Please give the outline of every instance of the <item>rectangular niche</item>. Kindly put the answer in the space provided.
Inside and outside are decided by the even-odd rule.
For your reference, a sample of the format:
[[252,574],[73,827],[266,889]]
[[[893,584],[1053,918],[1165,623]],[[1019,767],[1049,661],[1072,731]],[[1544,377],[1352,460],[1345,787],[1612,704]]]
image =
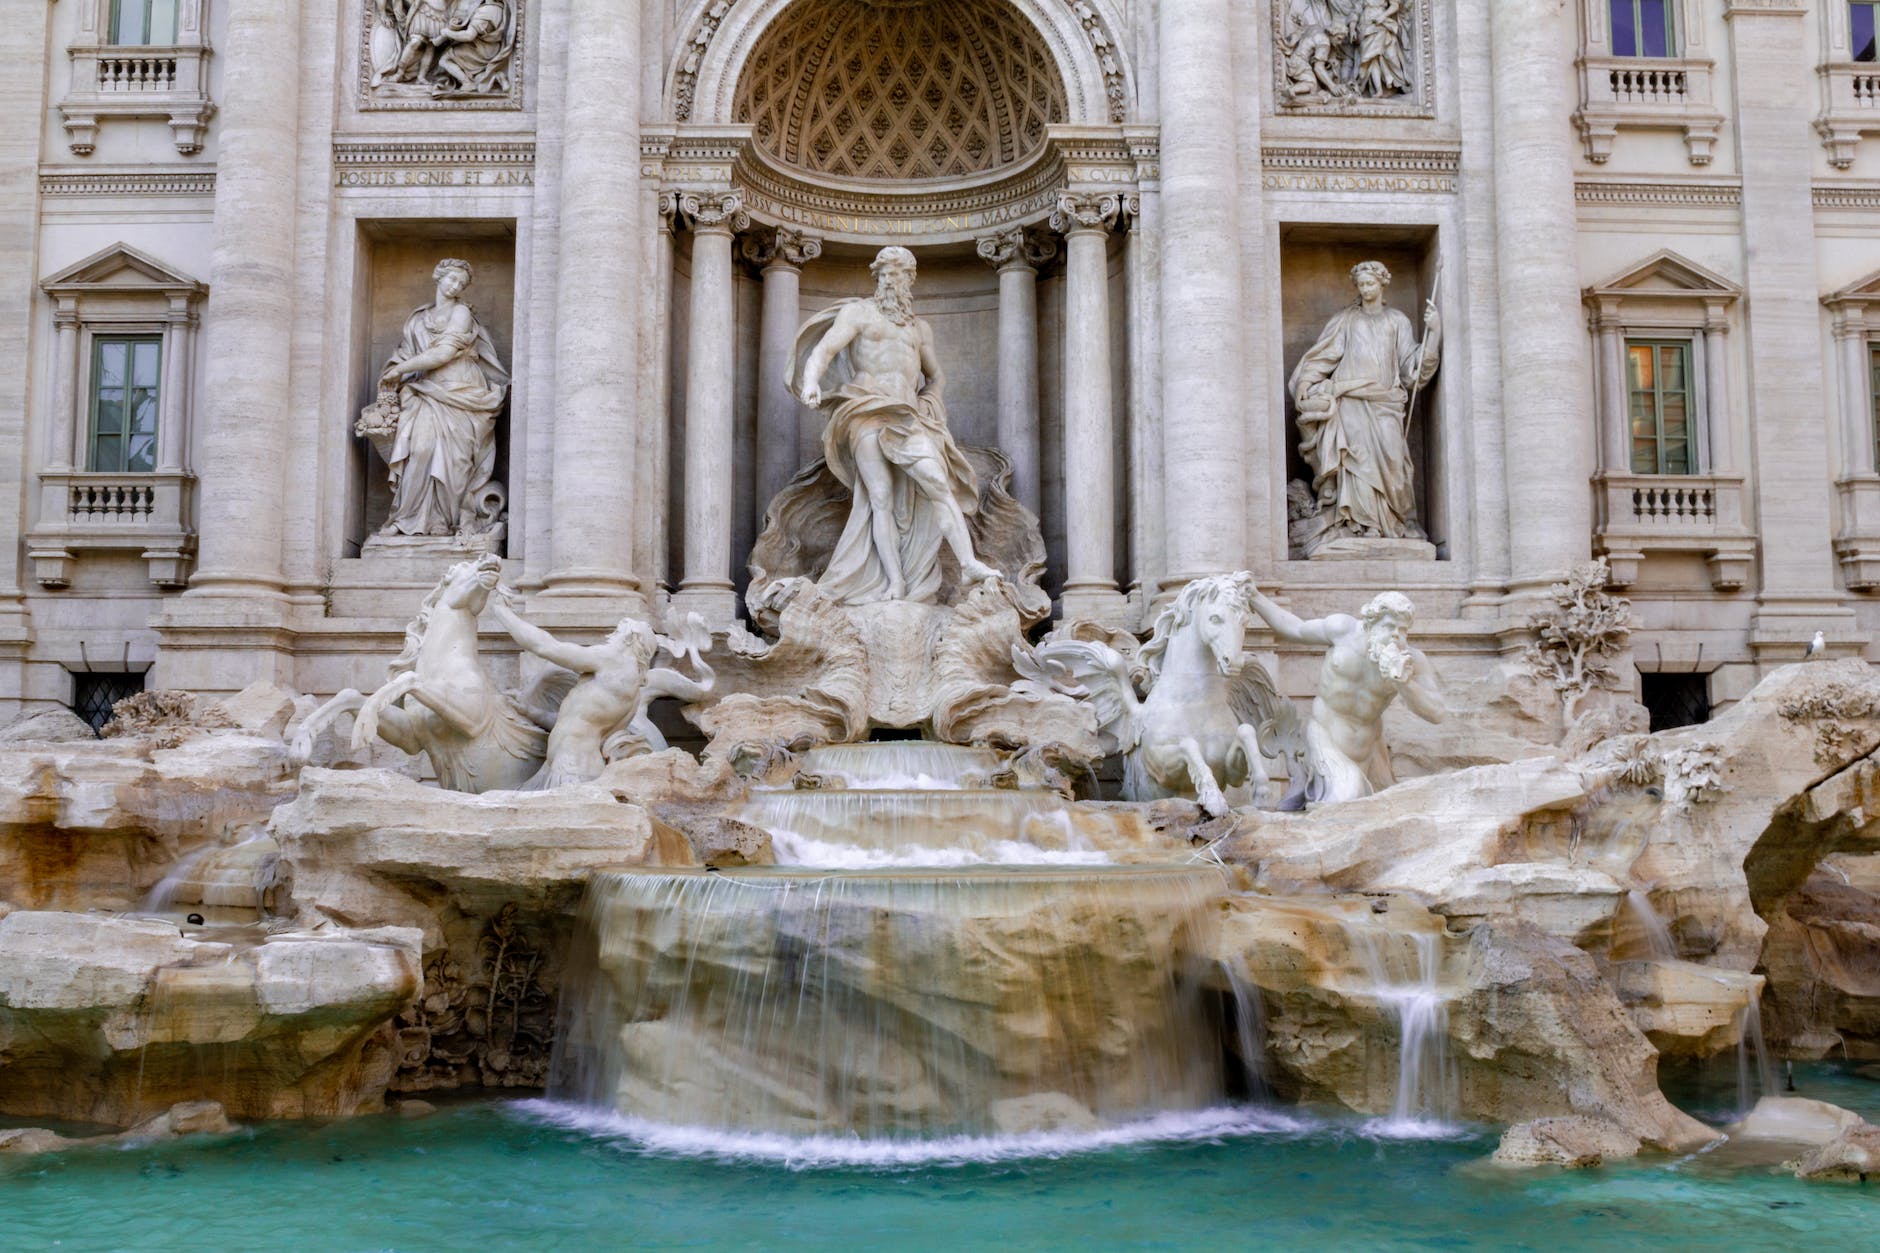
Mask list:
[[[1300,451],[1297,407],[1289,383],[1294,370],[1318,339],[1330,318],[1357,300],[1350,270],[1363,260],[1382,261],[1392,275],[1385,302],[1406,315],[1419,337],[1425,332],[1423,309],[1435,285],[1436,233],[1434,225],[1376,225],[1295,223],[1280,225],[1283,360],[1278,376],[1283,396],[1283,442],[1286,460],[1286,482],[1311,481],[1311,471]],[[1442,398],[1444,372],[1450,369],[1456,312],[1445,307],[1441,368],[1417,398],[1406,439],[1413,466],[1414,515],[1442,560],[1449,558],[1449,498],[1444,486],[1448,453]]]
[[513,219],[401,219],[360,221],[355,277],[347,411],[343,417],[348,447],[346,556],[357,557],[366,540],[383,524],[392,506],[387,466],[369,442],[352,434],[361,409],[375,400],[378,375],[398,346],[408,316],[435,300],[434,268],[448,257],[468,262],[474,278],[463,298],[489,332],[499,360],[512,377],[511,393],[497,419],[495,482],[511,484],[511,552],[517,497],[509,467],[521,464],[521,425],[512,418],[515,365],[516,226]]

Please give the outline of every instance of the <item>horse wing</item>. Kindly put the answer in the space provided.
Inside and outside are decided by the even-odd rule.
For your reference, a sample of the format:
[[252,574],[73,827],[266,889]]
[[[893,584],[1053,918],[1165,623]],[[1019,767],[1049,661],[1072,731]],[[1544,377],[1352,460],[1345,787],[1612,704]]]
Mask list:
[[1130,674],[1130,663],[1121,653],[1105,644],[1079,640],[1049,641],[1032,649],[1014,648],[1013,662],[1021,675],[1072,697],[1090,702],[1096,715],[1098,734],[1108,754],[1124,752],[1136,746],[1139,735],[1136,718],[1139,702]]

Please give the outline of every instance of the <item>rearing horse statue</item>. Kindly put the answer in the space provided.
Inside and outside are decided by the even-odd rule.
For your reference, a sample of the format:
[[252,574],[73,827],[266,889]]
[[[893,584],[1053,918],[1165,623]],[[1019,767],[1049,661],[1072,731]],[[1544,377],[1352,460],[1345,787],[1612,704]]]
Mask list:
[[1134,801],[1190,796],[1212,817],[1228,812],[1225,788],[1254,783],[1256,804],[1262,790],[1262,735],[1275,740],[1298,714],[1279,694],[1264,668],[1244,655],[1246,626],[1255,619],[1247,598],[1252,576],[1242,573],[1192,580],[1160,614],[1135,663],[1106,643],[1068,638],[1014,651],[1014,663],[1023,676],[1091,703],[1097,715],[1099,737],[1108,753],[1124,755],[1124,798]]
[[454,565],[424,601],[406,631],[405,650],[390,664],[390,680],[367,697],[352,689],[342,691],[308,718],[294,740],[295,756],[306,761],[321,729],[345,712],[357,713],[351,741],[356,751],[375,737],[409,754],[428,754],[442,788],[471,793],[520,788],[542,766],[552,714],[497,688],[480,666],[476,623],[500,580],[501,560],[492,555]]

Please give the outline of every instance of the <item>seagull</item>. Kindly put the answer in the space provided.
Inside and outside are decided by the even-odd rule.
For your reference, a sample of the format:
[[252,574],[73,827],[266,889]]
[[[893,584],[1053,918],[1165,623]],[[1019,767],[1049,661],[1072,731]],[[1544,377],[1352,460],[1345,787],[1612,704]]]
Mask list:
[[1813,660],[1825,653],[1827,643],[1824,630],[1817,630],[1807,647],[1804,656],[1804,660]]

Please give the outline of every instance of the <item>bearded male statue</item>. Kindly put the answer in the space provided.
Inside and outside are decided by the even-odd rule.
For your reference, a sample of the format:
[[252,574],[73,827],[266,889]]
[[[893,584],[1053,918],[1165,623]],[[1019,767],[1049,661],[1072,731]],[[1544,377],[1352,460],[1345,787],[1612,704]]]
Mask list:
[[882,249],[870,267],[878,283],[874,297],[842,300],[809,319],[799,331],[789,387],[808,408],[828,410],[822,445],[827,466],[852,496],[846,525],[816,586],[842,604],[892,601],[934,602],[942,586],[941,549],[950,547],[966,584],[1000,576],[975,553],[967,518],[978,509],[979,490],[974,472],[949,431],[943,397],[944,382],[930,326],[911,311],[916,259],[908,249],[892,246]]

